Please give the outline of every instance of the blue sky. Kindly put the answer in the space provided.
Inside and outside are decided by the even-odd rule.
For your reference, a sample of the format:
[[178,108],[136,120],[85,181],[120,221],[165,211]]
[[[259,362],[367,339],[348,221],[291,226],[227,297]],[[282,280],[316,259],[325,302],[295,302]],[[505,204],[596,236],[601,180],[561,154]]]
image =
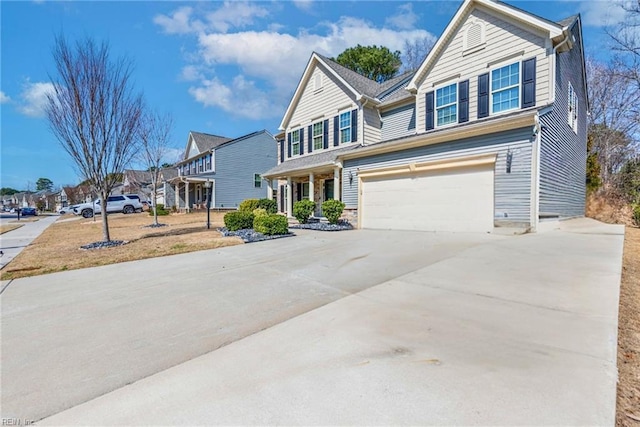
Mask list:
[[[113,56],[127,55],[135,64],[134,79],[136,88],[143,92],[148,105],[162,113],[171,113],[174,118],[173,138],[175,150],[166,160],[174,162],[184,147],[190,130],[237,138],[262,128],[275,133],[310,55],[314,50],[331,57],[356,44],[386,46],[393,50],[402,50],[405,40],[439,36],[462,2],[458,1],[305,1],[220,2],[152,1],[4,1],[0,2],[1,69],[0,82],[0,186],[32,191],[38,178],[47,177],[57,186],[79,183],[80,179],[70,158],[50,132],[42,111],[46,92],[50,89],[49,76],[55,72],[51,57],[53,37],[61,32],[70,41],[87,36],[109,42]],[[510,4],[552,20],[558,20],[577,13],[582,13],[587,54],[603,55],[606,40],[602,32],[603,25],[621,19],[618,9],[606,1],[527,1],[507,0]]]

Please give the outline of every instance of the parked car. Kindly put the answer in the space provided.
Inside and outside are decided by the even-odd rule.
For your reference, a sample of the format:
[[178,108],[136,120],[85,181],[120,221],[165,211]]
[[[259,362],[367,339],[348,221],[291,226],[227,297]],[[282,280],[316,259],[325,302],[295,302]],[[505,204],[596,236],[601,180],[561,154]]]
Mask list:
[[62,207],[59,211],[59,214],[73,213],[73,208],[74,210],[75,205],[71,205],[71,206]]
[[[106,213],[114,213],[121,212],[125,214],[141,212],[143,209],[139,196],[134,194],[123,194],[125,195],[109,196],[107,200],[107,204]],[[90,218],[95,214],[101,213],[102,209],[100,198],[90,203],[85,203],[74,206],[73,212],[77,215],[81,215],[86,218]]]
[[36,209],[35,208],[27,207],[26,208],[22,208],[19,213],[23,216],[37,216],[38,214]]

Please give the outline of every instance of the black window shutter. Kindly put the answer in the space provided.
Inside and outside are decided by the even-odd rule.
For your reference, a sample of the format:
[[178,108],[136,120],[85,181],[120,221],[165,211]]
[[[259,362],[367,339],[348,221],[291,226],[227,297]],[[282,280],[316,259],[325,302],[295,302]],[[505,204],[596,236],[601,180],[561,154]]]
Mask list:
[[425,108],[426,123],[425,121],[426,130],[430,130],[434,129],[434,92],[432,91],[425,94],[426,110]]
[[292,154],[292,142],[291,135],[290,131],[287,135],[288,139],[288,157],[290,158]]
[[335,116],[333,122],[333,145],[338,147],[339,143],[339,116]]
[[309,125],[308,128],[308,139],[311,144],[313,144],[313,136],[312,125]]
[[282,185],[280,187],[280,211],[283,212],[286,210],[285,201],[285,187],[286,186]]
[[304,140],[303,129],[300,129],[299,134],[299,141],[300,151],[299,149],[300,155],[302,155],[304,154]]
[[478,118],[488,117],[489,113],[489,73],[485,73],[478,77],[478,101],[477,114]]
[[297,193],[296,197],[297,201],[303,200],[302,199],[302,183],[296,183],[296,193]]
[[469,79],[458,83],[458,120],[459,123],[463,123],[469,121]]
[[355,109],[351,112],[351,139],[352,143],[357,141],[358,129],[358,111],[359,110]]
[[[282,162],[285,160],[284,157],[284,150],[285,142],[286,141],[282,140],[280,142],[279,140],[279,145],[280,151],[279,149],[280,157],[280,162]],[[209,161],[210,163],[210,160]]]
[[536,69],[536,57],[523,61],[522,100],[522,108],[525,108],[535,106],[535,97]]
[[324,148],[327,149],[329,145],[328,134],[329,121],[327,118],[324,122],[323,127],[323,140]]

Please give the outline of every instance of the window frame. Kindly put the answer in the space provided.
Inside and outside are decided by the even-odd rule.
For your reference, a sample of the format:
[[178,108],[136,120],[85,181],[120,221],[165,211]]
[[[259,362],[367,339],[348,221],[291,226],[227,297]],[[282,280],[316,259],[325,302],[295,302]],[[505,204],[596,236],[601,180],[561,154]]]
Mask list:
[[[338,124],[339,144],[348,143],[352,143],[352,117],[353,111],[349,110],[347,111],[343,111],[338,114]],[[347,119],[348,125],[343,127],[343,116],[348,115],[348,121]],[[347,136],[349,140],[343,140],[343,131],[346,131]]]
[[568,104],[567,108],[568,118],[568,124],[571,129],[577,134],[578,124],[578,104],[579,100],[571,82],[568,82]]
[[[292,156],[299,155],[300,155],[300,135],[301,129],[297,129],[291,132],[291,154]],[[296,141],[296,137],[297,135],[297,139]]]
[[[314,151],[324,149],[324,121],[320,121],[312,124],[312,141],[313,141],[312,145]],[[317,125],[319,125],[320,132],[317,136],[316,131]],[[317,143],[319,140],[319,144]]]
[[261,175],[257,173],[254,173],[254,188],[262,188],[262,180],[263,180]]
[[[435,88],[434,93],[434,122],[435,128],[447,126],[459,123],[458,122],[459,116],[459,111],[458,84],[458,80],[456,82],[445,84]],[[438,103],[438,92],[452,86],[454,87],[455,93],[454,98],[454,102],[450,102],[446,104],[439,106]],[[438,111],[449,107],[454,106],[454,120],[446,123],[440,123],[439,120]]]
[[[522,104],[522,61],[516,61],[503,65],[499,65],[491,69],[489,73],[489,115],[499,114],[520,109]],[[518,80],[517,84],[501,88],[497,90],[494,87],[494,83],[493,74],[498,71],[513,66],[516,65],[518,69]],[[513,90],[515,87],[518,102],[516,107],[511,107],[503,110],[495,111],[494,106],[494,97],[496,94],[511,90]]]

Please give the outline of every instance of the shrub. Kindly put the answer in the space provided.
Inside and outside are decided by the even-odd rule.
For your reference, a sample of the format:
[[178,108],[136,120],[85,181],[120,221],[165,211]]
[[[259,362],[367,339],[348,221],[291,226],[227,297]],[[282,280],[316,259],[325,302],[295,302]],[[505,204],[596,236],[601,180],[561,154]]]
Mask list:
[[293,208],[293,215],[301,224],[305,224],[313,213],[315,209],[316,203],[310,200],[306,199],[305,200],[301,200],[294,203]]
[[286,217],[282,215],[274,214],[266,214],[268,215],[257,216],[255,217],[253,225],[254,230],[265,235],[282,235],[288,233],[288,222]]
[[240,203],[238,210],[241,211],[251,212],[256,209],[260,207],[259,205],[258,207],[259,201],[258,199],[246,199]]
[[254,217],[264,216],[268,214],[266,210],[262,208],[256,208],[258,209],[254,209],[252,213],[253,213]]
[[[164,204],[157,204],[156,207],[157,215],[160,216],[165,216],[170,214],[170,211],[166,210],[165,211]],[[152,206],[148,211],[149,215],[152,216],[154,215],[153,208]]]
[[330,224],[337,224],[339,219],[341,216],[344,209],[345,205],[344,203],[338,200],[332,200],[334,199],[325,201],[322,205],[322,210],[323,214],[327,219]]
[[225,214],[224,219],[225,226],[228,230],[232,231],[236,231],[242,229],[249,229],[253,227],[254,216],[252,212],[240,211],[228,212],[230,213]]
[[640,204],[636,204],[632,206],[632,213],[633,221],[636,226],[640,227]]
[[277,204],[275,200],[266,198],[265,198],[258,200],[258,207],[261,208],[265,209],[268,214],[276,214],[277,212]]

